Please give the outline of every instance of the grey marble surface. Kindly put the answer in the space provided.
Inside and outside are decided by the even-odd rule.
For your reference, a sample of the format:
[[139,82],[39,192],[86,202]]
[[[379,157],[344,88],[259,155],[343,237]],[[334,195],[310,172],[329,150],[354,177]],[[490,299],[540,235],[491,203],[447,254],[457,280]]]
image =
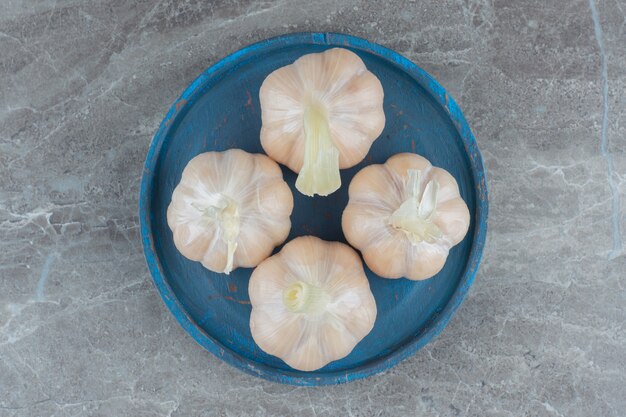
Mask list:
[[[624,416],[626,412],[626,252],[626,167],[626,3],[622,0],[565,0],[327,1],[161,1],[3,0],[0,4],[0,416],[294,416]],[[277,34],[303,30],[340,31],[362,36],[397,50],[431,73],[454,95],[467,116],[485,158],[490,190],[490,231],[483,264],[468,298],[441,336],[411,358],[382,375],[341,386],[302,389],[274,384],[244,374],[212,357],[185,334],[166,309],[150,279],[140,247],[137,212],[138,185],[148,144],[167,108],[192,79],[219,58],[250,43]]]

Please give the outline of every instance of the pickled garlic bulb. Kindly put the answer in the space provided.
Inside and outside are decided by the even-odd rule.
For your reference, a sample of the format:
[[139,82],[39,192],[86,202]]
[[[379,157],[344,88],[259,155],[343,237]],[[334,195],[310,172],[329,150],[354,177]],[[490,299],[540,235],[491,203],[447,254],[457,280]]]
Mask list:
[[351,245],[360,250],[368,267],[379,276],[387,278],[405,277],[412,280],[420,280],[432,277],[443,268],[450,248],[462,241],[469,227],[470,218],[467,206],[461,197],[456,180],[447,171],[432,166],[430,162],[419,155],[404,153],[389,158],[384,164],[365,167],[354,176],[349,188],[349,201],[342,216],[342,226],[346,238]]
[[199,262],[210,271],[229,273],[238,267],[254,267],[269,256],[274,248],[286,239],[291,227],[290,217],[293,207],[293,196],[288,186],[283,180],[280,167],[265,155],[248,153],[238,149],[232,149],[224,152],[207,152],[194,157],[183,170],[181,181],[174,190],[167,212],[168,224],[173,233],[175,246],[187,258]]
[[253,338],[262,350],[283,360],[293,368],[305,371],[317,370],[330,362],[347,356],[361,339],[367,335],[373,327],[377,312],[375,302],[359,256],[351,247],[338,242],[327,242],[312,236],[298,237],[286,244],[280,252],[264,261],[254,270],[249,283],[249,294],[252,307],[250,326]]
[[385,116],[383,110],[383,91],[381,83],[365,66],[362,60],[354,53],[346,49],[334,48],[324,52],[304,55],[291,64],[274,71],[264,81],[260,90],[260,101],[262,112],[261,142],[264,149],[271,158],[287,166],[298,175],[296,188],[305,195],[327,195],[337,190],[341,184],[339,169],[349,168],[363,160],[375,139],[381,134],[385,124]]

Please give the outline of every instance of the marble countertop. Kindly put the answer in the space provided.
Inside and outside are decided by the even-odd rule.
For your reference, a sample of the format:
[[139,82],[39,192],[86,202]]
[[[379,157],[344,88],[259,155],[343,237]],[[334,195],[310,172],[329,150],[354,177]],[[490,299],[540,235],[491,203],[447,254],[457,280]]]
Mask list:
[[[623,416],[626,408],[626,6],[623,0],[567,0],[326,1],[145,1],[105,0],[91,4],[78,0],[0,1],[0,416],[399,416]],[[483,263],[468,298],[440,337],[387,373],[341,386],[302,388],[278,385],[249,376],[212,357],[188,336],[165,308],[149,276],[141,250],[137,213],[138,185],[147,148],[168,106],[199,73],[223,56],[257,40],[284,33],[309,30],[347,32],[395,49],[436,77],[459,102],[475,134],[485,160],[490,191],[489,235]]]

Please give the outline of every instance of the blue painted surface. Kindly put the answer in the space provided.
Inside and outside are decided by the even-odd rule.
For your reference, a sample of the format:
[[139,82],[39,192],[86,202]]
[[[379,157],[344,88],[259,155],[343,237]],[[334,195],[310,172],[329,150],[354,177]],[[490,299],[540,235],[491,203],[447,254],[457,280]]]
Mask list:
[[[486,236],[488,203],[482,159],[469,127],[456,103],[431,76],[397,53],[362,39],[342,34],[322,33],[299,33],[273,38],[247,47],[221,60],[198,77],[172,106],[164,119],[149,148],[140,188],[140,216],[142,239],[149,269],[165,303],[182,326],[197,342],[215,355],[245,372],[278,382],[299,385],[317,385],[341,383],[365,377],[386,370],[412,354],[441,332],[471,286],[479,264]],[[166,222],[166,209],[186,163],[198,153],[235,147],[251,152],[262,152],[259,137],[261,122],[258,93],[262,81],[271,71],[290,63],[303,54],[322,51],[335,46],[348,47],[361,57],[368,68],[381,80],[385,93],[386,127],[364,161],[352,169],[342,171],[342,189],[327,197],[305,197],[294,189],[296,175],[283,167],[283,173],[294,194],[295,205],[289,239],[310,234],[329,240],[345,241],[341,228],[341,214],[347,202],[347,185],[358,170],[371,163],[383,163],[391,155],[401,152],[416,152],[454,175],[471,213],[471,225],[465,240],[452,250],[443,270],[432,279],[420,282],[381,279],[366,269],[377,304],[378,316],[373,331],[359,343],[350,355],[315,372],[295,371],[279,359],[262,352],[253,341],[249,329],[250,306],[247,290],[251,269],[238,269],[229,276],[213,273],[180,255],[174,246],[171,233]]]

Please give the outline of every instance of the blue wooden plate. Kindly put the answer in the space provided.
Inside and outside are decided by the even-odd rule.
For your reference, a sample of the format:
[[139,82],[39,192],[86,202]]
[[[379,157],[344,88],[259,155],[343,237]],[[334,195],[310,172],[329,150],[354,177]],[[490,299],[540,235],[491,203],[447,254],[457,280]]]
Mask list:
[[[273,38],[247,47],[221,60],[199,76],[170,108],[149,148],[140,189],[140,216],[142,240],[149,269],[165,303],[182,326],[197,342],[219,358],[244,371],[273,381],[298,385],[336,384],[362,378],[385,370],[417,351],[442,330],[462,301],[472,283],[479,264],[486,236],[488,201],[482,159],[469,127],[456,103],[435,80],[420,68],[393,51],[353,36],[329,33],[299,33]],[[366,268],[379,313],[373,331],[358,344],[350,355],[315,372],[303,372],[292,369],[281,360],[265,353],[254,343],[249,328],[250,305],[247,289],[252,269],[237,269],[229,276],[214,273],[183,257],[176,249],[166,221],[166,210],[183,169],[190,159],[200,153],[238,148],[255,153],[263,153],[259,138],[261,119],[258,94],[264,78],[278,68],[291,63],[304,54],[322,51],[332,47],[345,47],[358,54],[369,69],[381,80],[385,94],[384,105],[386,125],[381,137],[375,141],[366,159],[354,168],[341,171],[342,188],[328,197],[306,197],[295,190],[295,174],[283,167],[284,178],[292,189],[295,203],[289,240],[302,235],[314,235],[326,240],[346,242],[341,227],[341,216],[348,199],[348,185],[356,172],[368,164],[382,163],[398,152],[413,152],[426,157],[436,166],[446,169],[455,177],[471,214],[471,225],[464,241],[452,249],[443,270],[431,279],[419,282],[381,279]]]

